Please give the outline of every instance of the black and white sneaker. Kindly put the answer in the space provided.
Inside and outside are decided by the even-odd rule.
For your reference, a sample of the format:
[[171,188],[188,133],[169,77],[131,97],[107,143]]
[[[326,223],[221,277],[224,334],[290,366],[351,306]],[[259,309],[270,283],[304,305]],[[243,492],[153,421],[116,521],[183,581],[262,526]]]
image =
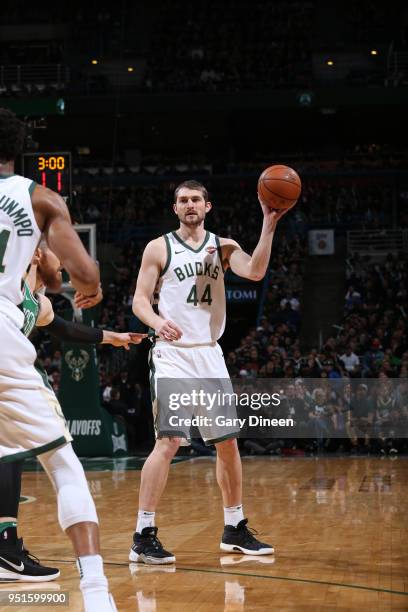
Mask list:
[[129,560],[133,562],[142,562],[146,564],[167,564],[175,562],[175,556],[171,553],[165,550],[157,537],[158,527],[145,527],[141,533],[134,532],[133,542],[129,555]]
[[261,555],[274,554],[274,547],[259,541],[253,536],[258,532],[251,530],[247,527],[248,519],[244,519],[240,521],[236,527],[229,525],[225,525],[220,548],[222,551],[232,553],[237,552],[241,552],[248,555]]
[[42,582],[54,580],[60,576],[60,571],[56,568],[43,566],[37,558],[29,553],[24,547],[21,537],[14,544],[1,542],[0,547],[0,582],[13,582],[17,581],[24,582]]

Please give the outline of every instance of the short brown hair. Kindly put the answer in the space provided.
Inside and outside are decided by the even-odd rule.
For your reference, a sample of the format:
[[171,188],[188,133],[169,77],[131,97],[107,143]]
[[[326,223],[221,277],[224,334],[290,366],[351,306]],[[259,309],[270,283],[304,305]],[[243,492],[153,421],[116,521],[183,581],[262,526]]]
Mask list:
[[174,201],[176,202],[179,191],[183,188],[194,190],[200,190],[204,198],[205,202],[207,202],[209,197],[208,192],[204,185],[199,182],[195,180],[188,180],[183,182],[177,186],[174,192]]

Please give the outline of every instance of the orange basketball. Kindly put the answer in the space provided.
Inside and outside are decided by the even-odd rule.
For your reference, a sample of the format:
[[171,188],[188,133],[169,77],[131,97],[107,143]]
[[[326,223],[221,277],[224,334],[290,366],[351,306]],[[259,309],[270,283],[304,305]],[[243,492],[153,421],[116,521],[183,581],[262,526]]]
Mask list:
[[261,203],[271,208],[280,210],[290,208],[295,204],[299,197],[301,192],[301,181],[296,171],[289,167],[284,165],[274,165],[265,169],[259,178],[258,183],[258,195]]

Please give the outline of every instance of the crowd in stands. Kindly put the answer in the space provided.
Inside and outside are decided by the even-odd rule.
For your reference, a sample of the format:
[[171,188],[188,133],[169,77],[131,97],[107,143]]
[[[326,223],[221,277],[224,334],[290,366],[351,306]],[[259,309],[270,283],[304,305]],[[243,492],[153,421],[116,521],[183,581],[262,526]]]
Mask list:
[[[98,240],[121,243],[132,238],[147,239],[149,234],[142,235],[145,227],[153,234],[160,234],[172,227],[173,220],[172,199],[174,188],[182,179],[175,176],[158,180],[148,179],[137,184],[130,182],[100,185],[97,174],[89,181],[74,184],[75,195],[71,207],[74,220],[79,223],[98,223]],[[395,183],[387,177],[374,181],[364,176],[344,176],[326,177],[304,174],[300,164],[294,166],[302,175],[302,194],[298,205],[288,217],[287,222],[291,233],[298,232],[304,233],[309,225],[318,224],[356,229],[362,228],[379,229],[386,227],[397,221],[398,211],[403,205],[399,206]],[[208,219],[210,230],[221,228],[229,235],[242,237],[248,248],[255,243],[260,215],[257,205],[256,186],[259,171],[253,174],[231,175],[219,177],[211,175],[201,179],[209,189],[214,206]],[[245,215],[250,210],[256,214]]]
[[207,2],[202,1],[192,4],[183,0],[164,3],[160,21],[156,27],[146,73],[145,86],[152,91],[235,91],[268,87],[281,88],[290,87],[308,87],[311,77],[311,60],[309,44],[310,28],[315,4],[308,0],[266,3],[259,0],[252,2],[245,0],[220,4],[215,1]]
[[[363,57],[374,44],[382,48],[369,66],[360,59],[350,60],[350,69],[343,77],[347,85],[406,85],[406,67],[387,77],[386,57],[399,26],[404,32],[404,14],[401,8],[394,10],[370,1],[341,4],[326,15],[314,0],[298,0],[267,2],[263,0],[232,0],[223,3],[201,0],[191,3],[186,0],[164,0],[148,8],[138,3],[124,3],[114,8],[104,0],[97,3],[72,2],[69,6],[31,7],[21,2],[4,2],[3,12],[10,26],[50,24],[49,40],[27,31],[28,43],[21,43],[21,34],[0,48],[0,65],[40,65],[63,64],[69,66],[70,77],[63,81],[69,93],[75,95],[109,93],[119,87],[130,90],[149,93],[196,92],[231,92],[279,89],[310,90],[322,77],[315,63],[325,48],[329,54],[337,52],[352,55],[356,48],[360,49]],[[26,86],[36,83],[34,76],[27,75],[20,84],[23,88],[13,91],[10,86],[16,82],[8,77],[5,93],[23,96],[45,93],[34,88],[27,90]],[[115,78],[135,62],[139,62],[131,80]],[[336,42],[328,41],[326,19],[330,20],[333,30],[339,34]],[[100,64],[110,64],[110,70],[98,70],[91,63],[92,57]]]
[[[266,301],[267,306],[259,328],[253,328],[236,349],[228,353],[227,364],[232,376],[256,380],[262,387],[262,378],[289,378],[291,384],[284,386],[283,401],[278,413],[274,412],[273,416],[293,417],[304,436],[297,439],[261,438],[244,440],[241,445],[252,454],[313,452],[322,447],[331,450],[346,450],[396,455],[399,451],[408,449],[408,313],[406,309],[408,280],[407,259],[389,254],[383,263],[375,263],[368,257],[351,256],[347,262],[347,279],[349,284],[345,298],[343,321],[337,327],[338,333],[328,338],[321,348],[302,355],[299,345],[297,324],[302,280],[298,259],[302,260],[302,253],[289,245],[286,254],[278,253],[278,261],[282,258],[284,263],[272,270],[270,284],[275,291]],[[293,317],[282,321],[282,309]],[[320,379],[307,388],[307,379]],[[282,393],[282,383],[276,387]]]
[[367,170],[376,172],[383,170],[387,173],[407,167],[408,155],[406,149],[398,145],[358,144],[347,150],[343,147],[334,147],[322,153],[311,148],[307,150],[289,151],[282,150],[266,152],[250,150],[250,159],[236,159],[232,162],[228,162],[223,155],[212,157],[211,161],[202,154],[180,154],[176,155],[152,154],[138,155],[137,161],[129,162],[125,156],[119,156],[115,168],[112,168],[110,161],[92,159],[88,161],[85,156],[74,157],[74,181],[79,184],[87,184],[94,178],[103,183],[107,178],[119,184],[127,179],[133,180],[137,177],[147,179],[151,178],[174,177],[189,174],[202,176],[223,175],[254,175],[260,173],[277,159],[296,168],[302,175],[318,176],[331,174],[343,176],[365,174]]

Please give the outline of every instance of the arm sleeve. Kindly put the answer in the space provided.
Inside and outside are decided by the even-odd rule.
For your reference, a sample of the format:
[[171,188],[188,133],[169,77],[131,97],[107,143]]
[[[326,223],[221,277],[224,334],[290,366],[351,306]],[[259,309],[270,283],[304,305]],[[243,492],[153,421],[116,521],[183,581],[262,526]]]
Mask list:
[[55,314],[53,321],[49,324],[40,328],[47,331],[52,335],[63,341],[70,342],[77,342],[87,344],[98,344],[102,343],[103,337],[103,332],[101,329],[83,325],[79,323],[69,322]]

